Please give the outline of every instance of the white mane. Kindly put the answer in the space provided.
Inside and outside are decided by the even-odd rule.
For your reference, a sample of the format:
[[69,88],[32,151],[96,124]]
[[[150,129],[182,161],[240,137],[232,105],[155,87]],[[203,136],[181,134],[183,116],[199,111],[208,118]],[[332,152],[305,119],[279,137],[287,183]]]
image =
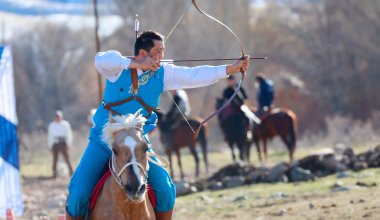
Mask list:
[[111,122],[106,123],[103,129],[103,139],[105,143],[109,146],[113,145],[112,144],[113,138],[113,133],[125,129],[136,128],[140,129],[144,123],[148,120],[140,114],[140,110],[134,114],[129,114],[122,116],[116,116],[112,118],[116,121],[115,122]]

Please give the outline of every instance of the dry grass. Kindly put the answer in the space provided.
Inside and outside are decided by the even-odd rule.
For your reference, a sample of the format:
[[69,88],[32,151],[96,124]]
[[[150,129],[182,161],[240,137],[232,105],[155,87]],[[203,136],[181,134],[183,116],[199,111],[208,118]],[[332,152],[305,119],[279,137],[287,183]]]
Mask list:
[[[354,186],[358,180],[379,185],[380,175],[379,169],[371,169],[358,173],[350,173],[350,177],[343,179],[339,179],[344,185],[353,188],[348,191],[335,193],[331,192],[331,187],[337,180],[335,176],[326,177],[314,182],[301,183],[259,184],[213,192],[203,192],[183,197],[177,199],[175,214],[175,219],[297,219],[380,219],[379,212],[380,187],[368,188],[363,187],[359,188]],[[21,164],[21,172],[23,176],[23,191],[33,202],[31,207],[27,207],[25,216],[20,219],[38,219],[38,216],[46,215],[55,220],[58,213],[62,212],[62,207],[49,209],[45,208],[49,205],[49,199],[58,195],[62,197],[67,191],[68,180],[66,167],[60,162],[59,169],[64,177],[60,177],[57,181],[44,178],[52,175],[51,168],[52,159],[49,151],[46,146],[46,134],[41,132],[23,137],[30,150],[22,148],[20,152]],[[329,135],[323,137],[318,135],[306,137],[300,140],[294,158],[301,158],[322,148],[331,147],[338,143],[343,143],[354,148],[355,154],[376,145],[379,140],[371,124],[350,123],[344,119],[339,118],[331,120],[329,127]],[[232,162],[230,151],[225,143],[210,142],[209,151],[210,175],[216,171]],[[78,164],[87,144],[88,127],[74,133],[74,140],[75,146],[72,147],[71,155],[74,166]],[[269,160],[267,165],[271,166],[280,162],[288,161],[288,156],[282,143],[276,139],[269,144]],[[184,171],[189,180],[193,182],[195,164],[192,156],[188,154],[188,150],[182,150]],[[156,150],[161,155],[163,151],[156,132],[150,137]],[[174,157],[173,165],[176,178],[179,174],[176,158]],[[256,155],[252,153],[250,162],[259,167]],[[201,162],[201,177],[206,177],[203,162]],[[352,127],[348,130],[343,129],[348,125]],[[311,203],[315,208],[309,209]],[[37,194],[32,192],[40,190]],[[250,152],[254,152],[254,146]]]

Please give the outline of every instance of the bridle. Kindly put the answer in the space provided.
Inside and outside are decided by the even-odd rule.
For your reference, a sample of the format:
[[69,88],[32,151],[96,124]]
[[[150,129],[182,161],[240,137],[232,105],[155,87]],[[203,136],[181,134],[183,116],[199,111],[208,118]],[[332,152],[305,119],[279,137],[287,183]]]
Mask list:
[[[147,161],[147,166],[148,168],[146,170],[144,167],[141,163],[132,161],[127,163],[117,172],[117,169],[115,161],[115,155],[113,151],[112,154],[110,161],[109,159],[109,168],[112,175],[120,187],[124,188],[125,186],[121,178],[122,173],[130,166],[135,165],[141,170],[144,176],[143,181],[144,184],[148,183],[147,182],[148,175],[147,171],[149,170],[149,164],[148,161],[158,166],[160,166],[166,168],[169,166],[169,162],[164,158],[152,152],[148,151],[146,151]],[[159,162],[155,161],[152,157],[155,157]]]
[[129,166],[136,165],[139,167],[143,174],[144,175],[143,182],[145,185],[147,182],[147,176],[148,178],[147,172],[141,164],[137,162],[132,162],[132,161],[127,163],[121,168],[119,172],[117,172],[116,167],[115,160],[115,156],[113,152],[112,153],[111,159],[109,162],[109,168],[112,175],[118,184],[121,188],[124,188],[126,184],[124,184],[121,178],[122,173],[126,170]]

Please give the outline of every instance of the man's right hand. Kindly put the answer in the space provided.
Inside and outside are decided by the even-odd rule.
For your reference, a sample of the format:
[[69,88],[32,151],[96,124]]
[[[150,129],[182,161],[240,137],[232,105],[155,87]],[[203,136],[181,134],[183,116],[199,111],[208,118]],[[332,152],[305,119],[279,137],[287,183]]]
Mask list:
[[137,59],[132,59],[129,65],[129,68],[133,68],[140,69],[144,71],[150,70],[155,71],[159,69],[160,68],[160,64],[152,58],[148,56],[141,59],[135,60]]

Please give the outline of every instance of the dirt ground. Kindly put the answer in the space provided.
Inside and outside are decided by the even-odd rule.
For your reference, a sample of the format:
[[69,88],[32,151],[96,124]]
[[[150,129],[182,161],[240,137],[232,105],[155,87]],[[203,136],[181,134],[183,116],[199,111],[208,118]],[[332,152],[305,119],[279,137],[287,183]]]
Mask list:
[[[212,192],[202,192],[177,198],[174,219],[288,219],[380,219],[380,174],[378,169],[370,172],[372,176],[366,182],[378,186],[367,186],[361,187],[350,184],[362,178],[358,176],[342,181],[347,182],[348,187],[336,192],[330,190],[326,191],[324,187],[329,187],[336,181],[335,177],[330,177],[325,180],[323,179],[316,182],[296,184],[289,183],[275,184],[259,184]],[[23,186],[25,206],[25,212],[23,217],[18,219],[41,219],[44,215],[51,219],[57,219],[58,213],[63,213],[65,200],[67,191],[68,177],[59,177],[55,179],[47,177],[23,177]]]
[[[174,219],[184,220],[205,219],[235,219],[239,220],[252,219],[357,219],[380,219],[380,168],[365,170],[359,173],[349,172],[345,178],[339,178],[335,175],[319,179],[315,182],[267,184],[258,184],[217,191],[205,191],[177,198],[174,215]],[[16,219],[25,220],[39,220],[46,216],[52,220],[57,218],[58,214],[63,213],[69,179],[67,169],[61,162],[58,166],[60,174],[56,179],[51,178],[51,156],[45,148],[41,147],[45,140],[44,136],[38,135],[29,139],[32,151],[21,151],[22,188],[25,211],[23,216]],[[211,174],[217,171],[224,166],[232,162],[230,152],[227,148],[225,151],[209,152],[209,159]],[[194,159],[189,155],[182,156],[185,174],[191,182],[194,175]],[[73,149],[72,155],[73,165],[77,165],[86,145],[86,138],[77,144],[84,147]],[[287,153],[270,150],[271,166],[287,159]],[[310,149],[299,149],[296,153],[296,158],[301,158],[311,153]],[[331,187],[337,182],[341,182],[342,187],[336,192]],[[358,180],[368,184],[368,186],[357,186]],[[174,159],[174,173],[178,174],[177,163]],[[201,172],[204,176],[204,167],[201,163]]]

